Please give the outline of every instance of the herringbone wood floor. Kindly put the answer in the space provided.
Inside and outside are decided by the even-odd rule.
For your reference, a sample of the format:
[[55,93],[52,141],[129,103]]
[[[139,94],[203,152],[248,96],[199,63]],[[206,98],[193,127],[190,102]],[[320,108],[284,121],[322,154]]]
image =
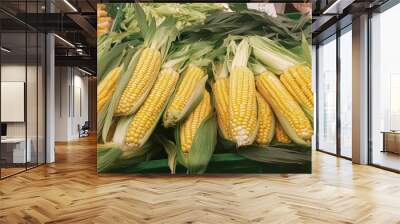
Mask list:
[[98,176],[96,172],[96,154],[94,137],[77,142],[57,146],[57,163],[43,166],[19,175],[0,181],[0,223],[153,223],[325,223],[370,223],[377,224],[400,223],[400,175],[375,168],[366,166],[353,165],[348,161],[318,152],[313,154],[313,175],[240,175],[185,177],[106,175]]

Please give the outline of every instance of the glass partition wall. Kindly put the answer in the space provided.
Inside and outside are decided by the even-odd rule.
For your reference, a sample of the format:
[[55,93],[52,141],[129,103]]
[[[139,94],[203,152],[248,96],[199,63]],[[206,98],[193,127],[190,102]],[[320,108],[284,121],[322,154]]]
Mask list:
[[370,102],[370,148],[369,159],[371,164],[396,171],[400,171],[400,71],[399,62],[400,42],[399,44],[400,31],[396,28],[400,19],[400,3],[385,11],[377,13],[372,15],[371,22],[371,47]]
[[[0,106],[1,139],[0,150],[0,178],[2,179],[15,174],[45,163],[45,70],[45,35],[32,27],[18,20],[18,13],[15,17],[0,7],[0,45],[1,49],[0,64],[0,91],[1,89]],[[25,12],[35,13],[38,9],[38,5],[32,5],[31,1],[28,5],[25,1],[18,3],[18,7]]]
[[332,36],[332,37],[321,43],[318,48],[318,99],[317,103],[318,111],[317,117],[318,123],[318,134],[317,143],[318,141],[317,149],[335,154],[336,152],[336,107],[336,58],[336,36]]
[[346,158],[351,160],[352,154],[352,99],[352,43],[351,24],[334,35],[319,43],[316,48],[316,83],[317,87],[316,114],[316,149],[331,154]]

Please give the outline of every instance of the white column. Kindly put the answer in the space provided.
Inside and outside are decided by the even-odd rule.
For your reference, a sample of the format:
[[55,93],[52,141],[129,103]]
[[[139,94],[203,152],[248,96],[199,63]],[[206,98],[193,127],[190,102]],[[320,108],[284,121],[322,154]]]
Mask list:
[[368,38],[368,15],[363,15],[353,20],[352,27],[352,48],[353,52],[352,65],[353,72],[352,91],[353,96],[352,103],[352,159],[354,163],[363,164],[368,164]]
[[46,84],[47,90],[46,94],[47,96],[46,101],[47,99],[46,116],[47,114],[46,120],[47,118],[46,135],[47,148],[46,151],[46,162],[51,163],[55,161],[55,147],[54,143],[55,129],[55,52],[54,34],[47,34],[46,39],[47,50],[46,55],[47,66],[46,77]]

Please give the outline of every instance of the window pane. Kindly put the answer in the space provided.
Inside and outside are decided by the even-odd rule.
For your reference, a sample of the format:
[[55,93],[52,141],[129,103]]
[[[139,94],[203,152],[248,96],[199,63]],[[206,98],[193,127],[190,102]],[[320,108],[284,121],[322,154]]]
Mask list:
[[335,37],[332,37],[333,40],[319,46],[318,51],[319,62],[318,81],[318,119],[319,117],[318,126],[318,148],[327,152],[336,153],[336,44]]
[[[400,5],[397,5],[392,8],[382,13],[374,15],[372,19],[372,75],[371,79],[372,97],[371,101],[372,141],[372,163],[398,170],[400,170],[400,155],[392,152],[399,152],[400,134],[388,134],[385,140],[382,132],[400,131],[400,113],[399,109],[400,81],[400,69],[398,52],[400,52],[400,42],[398,41],[400,34],[399,29],[393,29],[398,26],[398,21],[400,21]],[[387,147],[383,147],[385,142]]]
[[340,109],[341,131],[341,155],[352,158],[352,34],[351,30],[341,35],[340,40],[340,63],[341,67],[340,80]]

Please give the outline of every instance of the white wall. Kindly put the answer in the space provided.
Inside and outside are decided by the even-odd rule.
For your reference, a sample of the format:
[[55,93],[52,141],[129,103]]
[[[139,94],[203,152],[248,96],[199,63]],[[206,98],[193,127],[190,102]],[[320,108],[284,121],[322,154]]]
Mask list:
[[56,85],[55,98],[55,125],[56,129],[55,138],[56,141],[69,141],[79,138],[78,125],[83,125],[88,119],[88,78],[84,76],[79,70],[69,67],[56,67],[56,80],[55,87]]

